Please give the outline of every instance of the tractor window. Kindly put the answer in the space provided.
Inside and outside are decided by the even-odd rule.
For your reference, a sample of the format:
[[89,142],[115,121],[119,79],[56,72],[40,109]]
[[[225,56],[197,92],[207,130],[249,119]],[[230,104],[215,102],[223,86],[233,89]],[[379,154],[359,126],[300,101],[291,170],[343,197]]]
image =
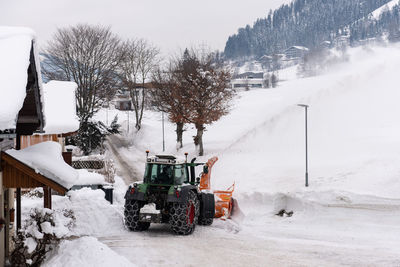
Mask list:
[[174,168],[174,184],[182,184],[186,182],[188,182],[188,177],[186,167],[183,165],[176,165]]
[[145,182],[155,184],[172,184],[173,171],[173,167],[172,165],[160,164],[148,164],[146,170],[144,179],[145,177]]

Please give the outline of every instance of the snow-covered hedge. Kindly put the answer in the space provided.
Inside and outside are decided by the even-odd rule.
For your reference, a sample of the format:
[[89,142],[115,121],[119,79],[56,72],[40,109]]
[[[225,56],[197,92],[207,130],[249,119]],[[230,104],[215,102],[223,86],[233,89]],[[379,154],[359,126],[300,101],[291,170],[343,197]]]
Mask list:
[[29,216],[24,223],[22,228],[13,239],[15,243],[15,248],[11,255],[11,262],[13,266],[40,266],[49,251],[53,249],[63,239],[71,236],[71,230],[75,222],[75,218],[71,210],[52,210],[45,208],[36,208],[31,210]]

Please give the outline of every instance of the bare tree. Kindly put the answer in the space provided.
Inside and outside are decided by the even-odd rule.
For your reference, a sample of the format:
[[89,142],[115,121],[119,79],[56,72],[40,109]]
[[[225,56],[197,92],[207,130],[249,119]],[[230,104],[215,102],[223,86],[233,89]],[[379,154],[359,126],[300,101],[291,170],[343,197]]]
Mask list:
[[115,70],[123,57],[121,53],[119,37],[112,33],[109,27],[95,26],[84,24],[78,24],[78,25],[66,28],[59,28],[44,50],[43,73],[47,79],[53,79],[71,81],[77,82],[78,88],[76,92],[77,104],[77,112],[81,122],[82,123],[86,122],[100,109],[103,102],[108,101],[113,97],[118,86],[118,81]]
[[230,105],[230,101],[234,95],[234,91],[229,88],[230,75],[228,71],[216,67],[212,63],[212,58],[209,53],[205,53],[201,51],[193,49],[190,51],[186,49],[184,53],[180,66],[181,75],[183,79],[182,84],[185,88],[185,97],[189,100],[191,107],[189,115],[185,120],[192,123],[196,126],[197,133],[194,137],[194,142],[198,150],[200,156],[204,155],[203,139],[202,139],[206,124],[210,124],[218,120],[229,112]]
[[158,61],[159,50],[143,39],[134,40],[134,39],[125,42],[122,49],[124,57],[119,69],[119,76],[122,83],[127,90],[129,90],[133,107],[134,107],[136,123],[135,128],[140,131],[146,99],[146,95],[145,84],[151,73],[154,69]]

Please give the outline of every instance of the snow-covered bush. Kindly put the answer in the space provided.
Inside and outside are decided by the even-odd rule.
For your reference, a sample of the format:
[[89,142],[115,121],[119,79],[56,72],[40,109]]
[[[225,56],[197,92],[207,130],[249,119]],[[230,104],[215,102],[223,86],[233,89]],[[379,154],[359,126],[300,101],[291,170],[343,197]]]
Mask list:
[[81,122],[80,127],[78,131],[78,134],[71,137],[67,138],[67,145],[75,145],[79,147],[83,151],[84,155],[88,155],[97,148],[102,147],[102,145],[108,135],[120,133],[120,126],[117,121],[119,120],[116,115],[112,122],[108,127],[104,124],[98,120],[97,122],[88,120],[88,121]]
[[13,266],[40,266],[49,251],[53,249],[61,240],[71,236],[71,230],[75,222],[75,218],[72,210],[65,210],[57,211],[44,208],[36,208],[31,210],[28,219],[26,219],[21,230],[12,238],[15,244],[15,248],[11,255],[11,262]]

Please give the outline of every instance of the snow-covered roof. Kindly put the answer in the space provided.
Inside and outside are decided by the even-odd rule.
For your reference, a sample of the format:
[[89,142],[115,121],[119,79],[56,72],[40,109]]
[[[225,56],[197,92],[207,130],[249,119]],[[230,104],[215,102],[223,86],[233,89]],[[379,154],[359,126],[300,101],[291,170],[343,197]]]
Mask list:
[[77,131],[79,127],[79,122],[78,118],[76,114],[76,101],[75,92],[77,87],[76,83],[72,82],[58,81],[51,81],[43,85],[44,97],[45,105],[44,109],[44,113],[46,118],[46,123],[43,131],[47,134],[57,134],[73,132]]
[[68,189],[72,187],[79,179],[79,175],[78,171],[74,169],[65,162],[62,156],[61,147],[60,143],[54,142],[43,142],[26,148],[21,150],[17,150],[11,149],[6,151],[6,153],[25,164],[44,176],[63,186]]
[[392,10],[396,5],[400,4],[400,0],[393,0],[385,4],[371,13],[372,18],[377,20],[378,19],[379,19],[381,15],[385,12]]
[[[10,27],[0,26],[0,110],[0,130],[11,129],[16,128],[16,123],[18,114],[23,105],[26,94],[26,87],[28,79],[28,74],[27,70],[30,63],[30,55],[32,44],[35,48],[35,35],[34,31],[28,28],[16,27]],[[36,61],[36,69],[38,73],[39,89],[41,89],[41,82],[39,61],[35,49],[34,50]]]
[[73,168],[65,162],[62,156],[62,149],[60,144],[52,141],[44,142],[19,150],[10,149],[6,151],[6,153],[25,164],[44,176],[68,189],[75,185],[105,184],[104,176],[100,174],[90,172],[84,169],[80,170],[77,170]]
[[306,47],[300,46],[292,46],[285,51],[287,51],[294,48],[295,49],[307,51],[310,50]]

